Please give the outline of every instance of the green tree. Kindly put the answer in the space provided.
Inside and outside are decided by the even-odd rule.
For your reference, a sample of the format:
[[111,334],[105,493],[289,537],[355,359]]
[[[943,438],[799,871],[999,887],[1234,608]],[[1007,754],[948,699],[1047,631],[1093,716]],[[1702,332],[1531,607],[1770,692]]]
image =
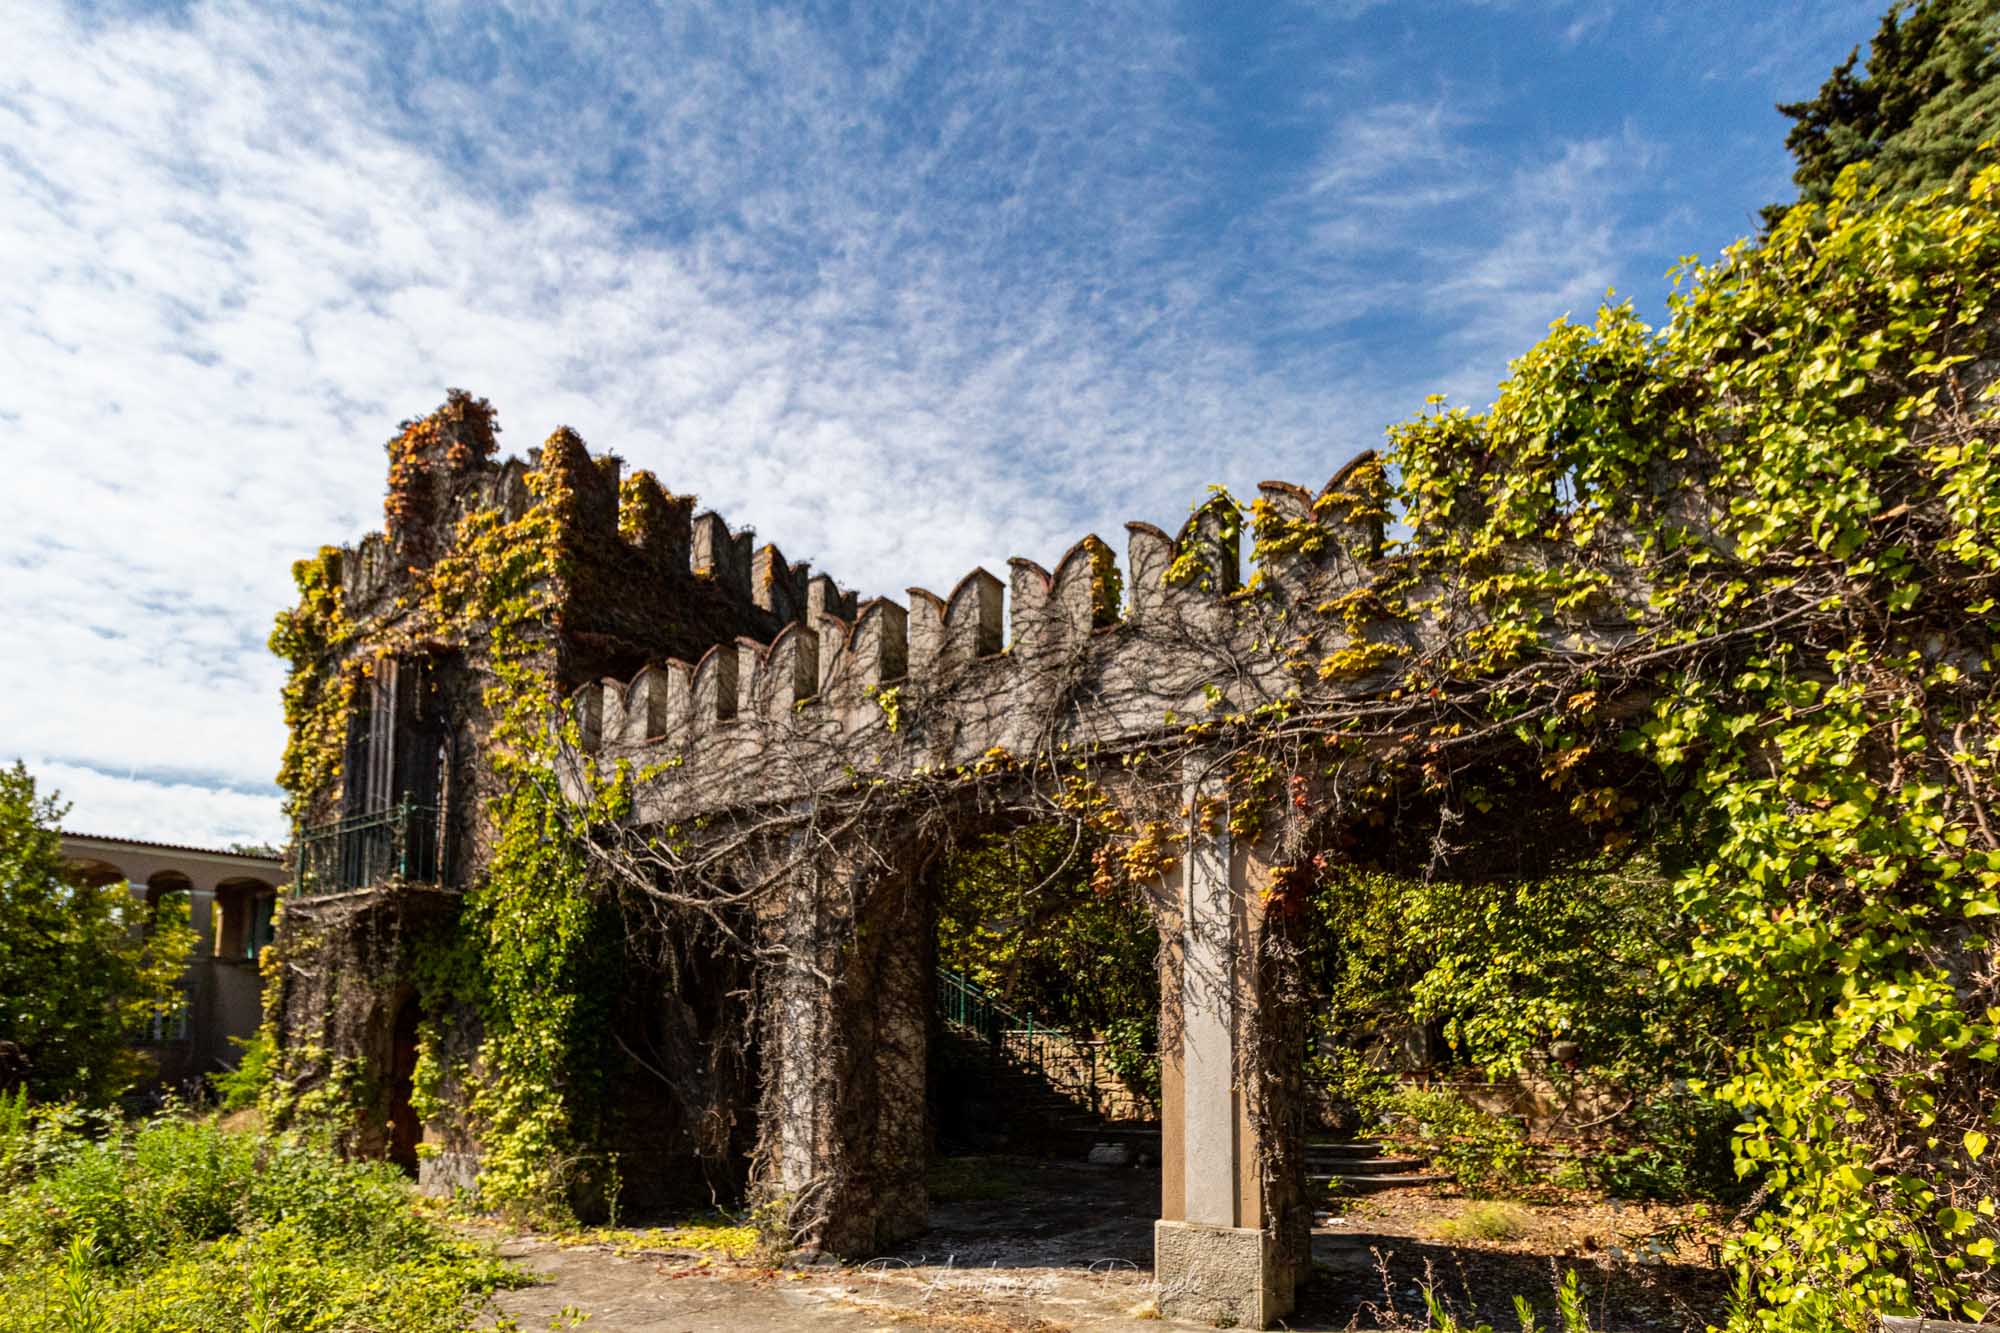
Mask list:
[[[1889,9],[1870,45],[1865,71],[1857,74],[1858,48],[1834,70],[1812,100],[1780,104],[1777,110],[1794,121],[1785,143],[1798,165],[1793,176],[1802,203],[1826,204],[1843,169],[1868,162],[1864,179],[1890,199],[1910,198],[1941,186],[1964,184],[1977,145],[2000,132],[2000,0],[1906,0]],[[1774,225],[1788,206],[1776,204],[1765,209],[1766,225]]]
[[171,897],[152,911],[122,883],[91,887],[79,881],[61,852],[59,822],[67,808],[53,796],[38,798],[34,778],[20,762],[0,772],[0,1041],[15,1044],[28,1060],[26,1086],[35,1098],[106,1102],[129,1086],[142,1067],[129,1042],[158,1013],[181,1003],[180,981],[193,937],[185,904]]
[[[1992,1149],[2000,1078],[2000,423],[1993,340],[2000,319],[2000,165],[1981,153],[1964,188],[1889,204],[1861,197],[1862,172],[1844,173],[1828,203],[1790,209],[1762,245],[1736,245],[1714,266],[1688,266],[1664,330],[1646,329],[1627,306],[1602,310],[1593,324],[1563,322],[1517,362],[1490,411],[1438,410],[1394,429],[1412,588],[1470,576],[1487,616],[1446,684],[1512,671],[1490,709],[1548,757],[1545,772],[1587,773],[1590,754],[1639,754],[1670,784],[1675,908],[1693,925],[1666,980],[1730,992],[1746,1018],[1718,1098],[1742,1112],[1737,1168],[1767,1189],[1763,1209],[1729,1248],[1760,1304],[1731,1327],[1786,1331],[1872,1328],[1875,1313],[1990,1317],[2000,1305],[2000,1182]],[[1586,620],[1630,628],[1586,664],[1536,646]],[[1624,711],[1599,709],[1599,689],[1640,669],[1648,686]],[[1600,795],[1585,784],[1572,807],[1591,814]],[[1609,569],[1645,591],[1621,594]]]
[[1150,907],[1126,880],[1092,874],[1100,841],[1086,827],[1050,821],[982,839],[951,858],[942,875],[938,923],[939,961],[1049,1025],[1105,1037],[1113,1066],[1134,1089],[1157,1096],[1158,935]]
[[1714,1072],[1726,1066],[1722,1045],[1737,1033],[1726,994],[1708,986],[1663,994],[1661,963],[1684,953],[1694,937],[1694,923],[1677,910],[1667,876],[1645,856],[1619,863],[1509,880],[1424,879],[1332,863],[1314,884],[1305,942],[1308,976],[1327,1004],[1316,1014],[1328,1035],[1358,1038],[1385,1020],[1407,1019],[1433,1027],[1455,1061],[1500,1078],[1532,1068],[1551,1047],[1573,1046],[1567,1066],[1594,1079],[1642,1090],[1664,1080]]
[[[1386,1117],[1414,1121],[1440,1137],[1433,1156],[1484,1121],[1469,1107],[1453,1111],[1451,1094],[1401,1091],[1383,1069],[1379,1043],[1416,1024],[1432,1039],[1428,1062],[1498,1080],[1521,1075],[1549,1079],[1559,1099],[1584,1109],[1557,1122],[1558,1136],[1586,1127],[1596,1142],[1583,1170],[1624,1197],[1735,1196],[1729,1132],[1735,1118],[1686,1092],[1687,1080],[1727,1073],[1731,1049],[1749,1035],[1733,993],[1716,984],[1667,986],[1661,975],[1693,946],[1697,925],[1675,903],[1670,876],[1648,852],[1504,878],[1430,877],[1330,860],[1313,882],[1301,937],[1316,1049],[1307,1073],[1363,1124]],[[1469,1185],[1496,1163],[1473,1153],[1452,1170]],[[1522,1155],[1517,1137],[1495,1133],[1487,1143]]]

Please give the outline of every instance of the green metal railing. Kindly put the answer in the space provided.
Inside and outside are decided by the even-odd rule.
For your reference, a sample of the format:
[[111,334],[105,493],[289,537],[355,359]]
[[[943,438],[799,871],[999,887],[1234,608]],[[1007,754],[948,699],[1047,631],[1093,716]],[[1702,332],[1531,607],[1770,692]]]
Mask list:
[[1000,1058],[1033,1069],[1062,1093],[1094,1113],[1098,1112],[1097,1041],[1075,1038],[1065,1030],[1037,1024],[1031,1010],[1024,1013],[1014,1011],[968,978],[940,966],[936,969],[938,1010],[945,1023],[982,1041]]
[[1033,1032],[1034,1024],[1032,1014],[1021,1016],[1006,1007],[993,996],[964,976],[941,967],[936,970],[939,1011],[945,1022],[979,1038],[991,1047],[999,1048],[1004,1033],[1011,1028]]
[[407,801],[383,811],[349,817],[300,831],[294,889],[296,896],[312,896],[370,887],[394,880],[442,883],[446,867],[438,808]]

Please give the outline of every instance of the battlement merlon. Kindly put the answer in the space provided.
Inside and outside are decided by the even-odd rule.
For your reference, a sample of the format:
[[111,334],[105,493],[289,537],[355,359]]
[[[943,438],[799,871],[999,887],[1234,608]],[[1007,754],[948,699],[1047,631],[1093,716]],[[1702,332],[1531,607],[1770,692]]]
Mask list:
[[[1382,615],[1350,619],[1325,607],[1385,572],[1379,496],[1355,473],[1375,456],[1363,453],[1316,493],[1281,482],[1265,482],[1256,519],[1264,545],[1255,594],[1244,591],[1237,536],[1250,518],[1221,497],[1203,505],[1176,540],[1150,524],[1130,523],[1123,575],[1109,545],[1093,535],[1075,544],[1050,571],[1024,557],[1010,561],[1008,583],[976,568],[945,598],[911,587],[907,607],[879,598],[850,617],[810,610],[769,644],[742,643],[720,688],[658,691],[651,674],[590,684],[578,695],[580,714],[629,720],[601,731],[595,753],[644,765],[673,759],[660,789],[639,799],[671,802],[656,814],[676,818],[835,788],[861,774],[888,777],[976,764],[997,751],[1020,757],[1062,745],[1141,747],[1221,710],[1235,714],[1305,692],[1356,697],[1378,688],[1435,627]],[[1267,612],[1278,604],[1314,655],[1378,644],[1352,658],[1377,667],[1317,678],[1277,653],[1248,651],[1253,637],[1271,633]],[[665,663],[667,678],[702,680],[704,664]],[[760,564],[760,577],[779,578],[778,565]]]
[[608,667],[621,672],[674,655],[697,657],[715,644],[745,637],[768,644],[789,624],[832,616],[851,622],[857,615],[859,596],[767,543],[759,547],[751,530],[735,531],[713,510],[698,510],[694,497],[672,493],[645,469],[625,475],[622,461],[612,453],[592,456],[577,433],[562,427],[524,458],[493,456],[494,415],[485,402],[456,391],[430,416],[406,423],[388,447],[391,463],[384,527],[340,550],[339,577],[344,611],[351,621],[364,623],[403,613],[417,601],[407,595],[429,569],[454,549],[468,521],[483,513],[502,524],[519,522],[538,506],[554,506],[568,560],[565,620],[599,648],[578,655],[587,674]]

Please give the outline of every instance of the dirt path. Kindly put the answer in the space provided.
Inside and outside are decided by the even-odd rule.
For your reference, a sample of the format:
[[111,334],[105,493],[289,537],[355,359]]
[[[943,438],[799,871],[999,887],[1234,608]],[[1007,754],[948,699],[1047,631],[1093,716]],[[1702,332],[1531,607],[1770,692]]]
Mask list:
[[[609,1246],[486,1233],[502,1254],[544,1280],[540,1285],[500,1294],[484,1327],[511,1327],[530,1333],[581,1326],[588,1333],[777,1333],[781,1330],[948,1330],[956,1333],[1127,1333],[1206,1327],[1151,1317],[1153,1224],[1158,1202],[1158,1174],[1023,1160],[984,1159],[959,1184],[967,1198],[932,1204],[932,1229],[904,1249],[865,1263],[781,1270],[717,1261],[692,1252],[620,1252]],[[1605,1263],[1607,1249],[1662,1219],[1603,1207],[1535,1208],[1531,1233],[1509,1242],[1445,1242],[1430,1236],[1438,1221],[1462,1212],[1468,1202],[1428,1191],[1377,1199],[1361,1215],[1328,1220],[1314,1234],[1315,1277],[1286,1327],[1297,1330],[1425,1328],[1420,1285],[1428,1282],[1457,1310],[1514,1330],[1512,1296],[1525,1294],[1549,1316],[1552,1277],[1573,1266],[1583,1281],[1596,1327],[1610,1333],[1680,1333],[1713,1319],[1725,1287],[1722,1273],[1682,1254],[1655,1264]]]
[[1152,1220],[1157,1211],[1157,1175],[1054,1163],[1012,1162],[1000,1167],[992,1183],[1003,1197],[933,1204],[931,1231],[895,1253],[856,1265],[776,1270],[709,1262],[694,1254],[620,1254],[603,1245],[560,1245],[542,1237],[493,1237],[501,1254],[547,1281],[496,1297],[495,1306],[525,1333],[572,1326],[564,1311],[589,1314],[587,1333],[764,1333],[779,1330],[950,1330],[956,1333],[1143,1333],[1179,1325],[1137,1315],[1151,1304]]

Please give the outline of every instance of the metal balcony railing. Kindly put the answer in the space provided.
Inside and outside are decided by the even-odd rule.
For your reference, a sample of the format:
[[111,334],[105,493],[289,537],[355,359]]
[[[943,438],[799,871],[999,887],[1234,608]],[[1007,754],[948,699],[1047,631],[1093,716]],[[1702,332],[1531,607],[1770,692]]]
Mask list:
[[444,883],[446,867],[439,808],[407,801],[391,808],[300,830],[294,891],[297,896],[313,896],[376,886],[394,880],[428,883]]

